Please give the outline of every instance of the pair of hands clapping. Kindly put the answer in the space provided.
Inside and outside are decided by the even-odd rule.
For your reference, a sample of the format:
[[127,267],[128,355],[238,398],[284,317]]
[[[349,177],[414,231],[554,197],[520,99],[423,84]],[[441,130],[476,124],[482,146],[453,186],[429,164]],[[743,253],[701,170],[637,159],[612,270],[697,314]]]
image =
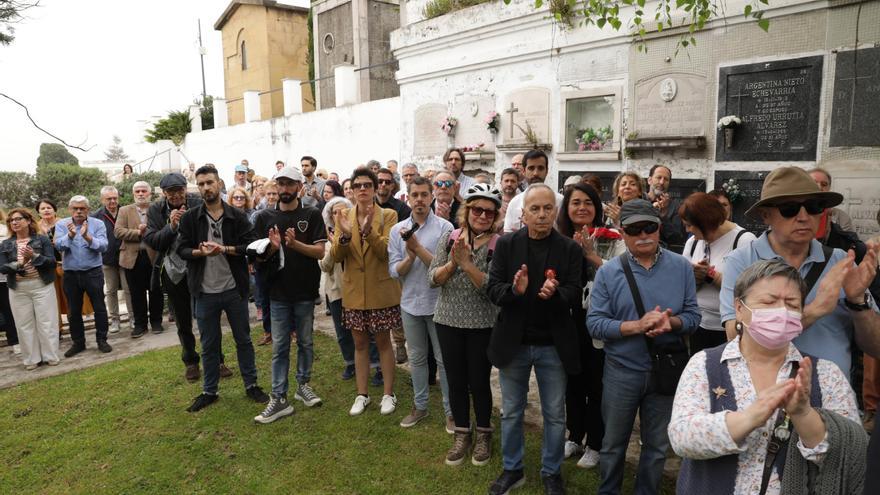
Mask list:
[[92,238],[88,230],[88,220],[84,220],[82,224],[78,230],[76,226],[72,220],[67,224],[68,236],[71,240],[75,237],[78,231],[82,238],[87,242],[91,242]]
[[[352,224],[348,217],[349,213],[349,209],[339,209],[334,214],[334,222],[337,228],[346,236],[351,236],[352,232]],[[362,221],[359,222],[359,227],[362,234],[367,231],[368,228],[372,223],[375,212],[375,204],[370,204],[365,209],[365,215]]]
[[[282,233],[276,224],[275,226],[269,229],[268,236],[271,244],[275,250],[279,250],[281,248],[282,238]],[[296,232],[294,228],[290,227],[284,231],[283,236],[284,245],[289,248],[293,247],[296,241]]]
[[[538,292],[538,297],[544,300],[550,299],[555,293],[559,284],[552,269],[548,269],[545,274],[546,280]],[[528,269],[527,265],[523,264],[514,276],[512,289],[515,295],[524,295],[528,287],[529,280]]]
[[763,390],[759,393],[756,401],[744,410],[745,415],[749,419],[750,425],[753,429],[763,426],[780,406],[793,418],[798,418],[808,413],[811,409],[810,401],[812,360],[806,356],[801,362],[796,377],[786,379]]

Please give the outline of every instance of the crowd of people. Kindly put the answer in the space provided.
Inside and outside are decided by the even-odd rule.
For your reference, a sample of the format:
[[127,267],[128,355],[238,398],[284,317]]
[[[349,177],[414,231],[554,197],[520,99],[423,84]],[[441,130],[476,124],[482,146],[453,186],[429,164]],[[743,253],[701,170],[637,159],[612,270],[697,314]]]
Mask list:
[[[305,155],[297,167],[278,161],[272,179],[255,175],[245,159],[237,166],[229,189],[211,164],[163,176],[159,184],[134,183],[134,204],[119,207],[119,192],[109,184],[101,190],[101,208],[93,211],[87,198],[76,194],[68,202],[69,217],[58,219],[56,206],[48,200],[6,212],[0,252],[0,274],[5,277],[0,322],[27,370],[59,364],[60,312],[66,312],[72,342],[62,356],[69,358],[87,349],[82,314],[93,311],[98,351],[111,352],[107,334],[120,332],[119,289],[129,309],[131,339],[162,332],[165,296],[179,337],[185,378],[203,388],[186,410],[197,412],[218,401],[220,378],[232,375],[221,350],[221,314],[226,314],[247,396],[262,408],[253,421],[265,425],[292,414],[294,400],[313,408],[323,401],[312,386],[314,310],[323,302],[333,322],[343,364],[340,379],[355,381],[350,416],[363,415],[371,404],[368,383],[383,387],[378,413],[389,416],[397,411],[395,364],[409,362],[413,399],[399,425],[410,429],[428,416],[430,385],[438,382],[450,445],[444,463],[486,465],[493,456],[491,368],[499,370],[502,472],[487,490],[502,495],[524,484],[524,417],[532,375],[537,382],[543,425],[540,472],[545,494],[566,493],[561,468],[567,457],[584,469],[599,468],[602,495],[621,492],[625,458],[638,413],[641,448],[634,493],[658,493],[670,447],[683,458],[678,493],[879,493],[880,457],[875,417],[880,387],[880,325],[878,263],[880,243],[860,241],[825,170],[778,167],[766,177],[759,199],[745,213],[768,228],[752,233],[732,221],[733,200],[722,190],[673,198],[671,167],[658,163],[645,180],[633,171],[619,174],[609,192],[597,176],[570,177],[559,192],[545,184],[550,163],[543,150],[515,156],[494,183],[488,174],[464,175],[465,153],[450,148],[438,169],[371,160],[342,180]],[[248,301],[252,300],[264,332],[257,345],[272,345],[270,392],[259,387]],[[295,391],[289,401],[291,348],[296,345]],[[153,186],[162,196],[152,202]]]

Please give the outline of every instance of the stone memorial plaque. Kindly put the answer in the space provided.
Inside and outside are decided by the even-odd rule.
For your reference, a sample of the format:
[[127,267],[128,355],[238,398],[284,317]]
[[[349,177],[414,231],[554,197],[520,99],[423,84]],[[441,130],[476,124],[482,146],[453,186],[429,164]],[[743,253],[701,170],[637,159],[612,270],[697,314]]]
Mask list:
[[760,235],[767,227],[759,220],[753,220],[745,216],[745,212],[755,203],[759,200],[764,180],[769,171],[761,171],[755,172],[747,171],[743,172],[739,171],[715,171],[715,189],[721,188],[723,184],[734,178],[739,187],[742,197],[732,203],[733,209],[733,217],[732,221],[750,231],[756,235]]
[[722,132],[717,130],[716,147],[716,161],[813,161],[816,157],[823,61],[822,56],[809,57],[720,68],[717,119],[725,116],[736,115],[742,119],[742,124],[736,127],[732,146],[728,149]]
[[503,105],[498,110],[501,121],[501,138],[505,145],[514,144],[527,145],[526,132],[530,126],[536,136],[539,143],[550,143],[550,90],[543,88],[529,88],[512,93],[503,100]]
[[699,179],[673,178],[668,192],[671,198],[682,201],[689,195],[695,192],[706,192],[706,181],[703,179]]
[[469,98],[455,104],[453,108],[453,114],[458,120],[454,139],[456,147],[462,148],[467,147],[476,147],[483,143],[482,151],[492,152],[495,148],[494,137],[487,128],[486,119],[490,111],[495,111],[495,103],[492,98],[483,97],[479,98]]
[[830,146],[880,146],[880,79],[880,46],[854,51],[839,52],[836,57],[830,138]]
[[880,227],[877,222],[877,213],[880,206],[880,164],[872,171],[867,170],[848,172],[842,172],[838,169],[830,170],[833,176],[832,189],[844,195],[844,201],[837,208],[847,212],[852,219],[855,231],[864,242],[880,234]]
[[414,115],[414,156],[431,156],[442,155],[445,151],[447,147],[447,135],[442,131],[441,127],[443,119],[447,116],[447,106],[443,104],[426,104],[417,108]]
[[705,136],[705,118],[706,80],[705,76],[683,73],[669,73],[660,75],[637,82],[635,86],[634,129],[640,138],[679,136]]

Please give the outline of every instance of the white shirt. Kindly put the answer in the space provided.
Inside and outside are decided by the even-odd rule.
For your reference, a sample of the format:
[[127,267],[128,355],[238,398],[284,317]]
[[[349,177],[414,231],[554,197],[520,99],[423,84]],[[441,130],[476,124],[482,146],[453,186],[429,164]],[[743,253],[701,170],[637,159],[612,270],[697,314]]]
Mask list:
[[[696,295],[702,316],[700,327],[710,330],[724,331],[720,316],[720,289],[713,284],[705,283],[698,287]],[[725,256],[733,250],[733,244],[738,233],[745,230],[738,225],[727,233],[709,244],[709,265],[714,266],[716,272],[722,273]],[[706,241],[696,241],[692,235],[684,244],[683,256],[693,263],[697,263],[706,257]],[[750,245],[757,237],[750,232],[744,232],[737,243],[737,248]],[[693,256],[690,254],[693,248]]]
[[[521,221],[523,206],[524,192],[521,192],[512,199],[508,204],[505,216],[504,225],[504,232],[506,233],[518,231],[523,226]],[[563,195],[554,192],[557,200],[557,209],[561,209],[563,199]]]
[[456,179],[460,184],[459,188],[459,192],[462,197],[466,196],[467,189],[478,182],[473,178],[464,174],[462,171]]

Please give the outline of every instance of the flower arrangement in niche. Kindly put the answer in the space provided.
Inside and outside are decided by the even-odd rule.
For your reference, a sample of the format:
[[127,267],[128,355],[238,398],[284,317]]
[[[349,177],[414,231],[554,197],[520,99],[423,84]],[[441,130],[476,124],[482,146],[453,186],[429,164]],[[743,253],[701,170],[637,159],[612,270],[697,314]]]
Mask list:
[[494,110],[489,112],[485,120],[484,120],[487,127],[490,133],[494,134],[498,132],[500,123],[500,117],[498,113]]
[[482,150],[486,144],[482,143],[481,143],[473,145],[465,146],[461,148],[463,152],[478,152]]
[[457,124],[458,123],[456,118],[451,116],[446,116],[441,123],[441,128],[446,135],[450,136],[454,135]]
[[596,129],[592,128],[580,129],[576,132],[578,137],[575,140],[578,146],[578,151],[600,151],[609,147],[613,144],[613,131],[610,125],[608,126]]
[[742,123],[741,119],[735,115],[731,115],[720,118],[717,124],[717,128],[720,130],[722,129],[733,128],[737,126]]
[[735,178],[730,178],[729,180],[723,183],[721,187],[727,194],[731,202],[734,203],[738,202],[744,197],[737,182]]

